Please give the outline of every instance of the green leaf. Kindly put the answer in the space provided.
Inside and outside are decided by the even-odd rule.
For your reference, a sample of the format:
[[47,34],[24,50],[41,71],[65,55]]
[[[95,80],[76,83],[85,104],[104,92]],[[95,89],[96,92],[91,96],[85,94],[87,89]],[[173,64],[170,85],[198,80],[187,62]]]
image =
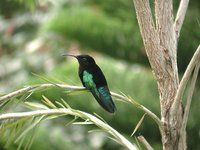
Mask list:
[[107,124],[107,123],[101,116],[96,113],[93,114],[96,116],[105,123]]
[[147,113],[145,113],[137,124],[134,130],[131,135],[132,137],[138,129],[142,123],[146,114]]
[[132,104],[133,104],[137,107],[141,107],[141,104],[139,103],[134,99],[130,96],[126,97],[129,99],[130,99]]
[[61,100],[66,108],[72,109],[68,103],[63,99],[61,99]]
[[66,106],[64,106],[66,105],[61,103],[57,101],[55,103],[62,107],[63,108],[69,108]]
[[24,129],[24,125],[30,118],[31,117],[26,117],[21,119],[20,119],[17,121],[12,122],[14,121],[12,120],[7,120],[2,123],[3,124],[0,129],[1,133],[1,137],[2,139],[6,139],[5,147],[9,148],[10,145],[15,141],[16,137],[18,137],[20,134]]
[[44,103],[51,108],[57,108],[48,98],[43,95],[42,94],[43,100],[42,102]]
[[35,138],[38,127],[39,129],[39,124],[37,124],[33,129],[31,135],[30,133],[30,138],[26,144],[24,149],[28,149],[27,150],[31,149],[31,147]]
[[95,129],[93,130],[89,130],[88,133],[99,132],[104,132],[104,130],[100,129]]
[[16,142],[20,141],[23,137],[27,135],[27,133],[35,127],[42,121],[45,116],[44,115],[38,118],[39,119],[34,119],[32,123],[28,126],[29,127],[25,129],[15,141]]
[[65,126],[69,126],[70,125],[78,119],[80,117],[74,116],[74,119],[67,123]]
[[89,91],[85,89],[82,90],[74,91],[75,90],[71,91],[65,91],[64,93],[68,94],[66,95],[72,95],[70,96],[76,95],[80,95],[85,93]]
[[26,105],[31,107],[32,108],[45,109],[50,109],[48,107],[40,103],[34,102],[25,102]]
[[63,84],[67,84],[63,81],[58,79],[59,78],[51,77],[46,77],[45,75],[41,75],[34,73],[32,73],[33,75],[49,83],[53,84],[57,83],[55,84],[60,84],[58,83]]
[[139,150],[142,150],[140,143],[137,138],[136,136],[135,138],[136,144]]
[[95,123],[89,121],[85,121],[83,122],[75,122],[72,124],[79,125],[90,125]]

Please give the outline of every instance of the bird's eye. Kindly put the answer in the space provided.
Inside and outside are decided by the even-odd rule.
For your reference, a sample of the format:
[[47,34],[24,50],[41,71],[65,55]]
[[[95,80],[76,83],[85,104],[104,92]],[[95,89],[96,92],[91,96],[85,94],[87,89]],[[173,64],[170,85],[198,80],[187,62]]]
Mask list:
[[86,58],[82,58],[83,61],[87,61],[87,59]]

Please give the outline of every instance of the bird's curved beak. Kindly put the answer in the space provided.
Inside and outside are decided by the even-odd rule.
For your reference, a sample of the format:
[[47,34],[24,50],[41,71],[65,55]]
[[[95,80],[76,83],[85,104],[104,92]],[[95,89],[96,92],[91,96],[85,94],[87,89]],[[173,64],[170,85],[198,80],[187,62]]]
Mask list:
[[62,54],[62,56],[70,56],[76,58],[77,58],[77,56],[70,54]]

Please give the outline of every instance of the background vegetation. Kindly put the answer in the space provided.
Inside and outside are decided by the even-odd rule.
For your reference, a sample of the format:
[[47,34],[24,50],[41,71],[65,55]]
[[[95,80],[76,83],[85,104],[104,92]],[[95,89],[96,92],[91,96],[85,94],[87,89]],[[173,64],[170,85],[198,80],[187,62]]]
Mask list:
[[[77,62],[71,58],[66,59],[61,56],[62,53],[88,53],[95,57],[97,62],[105,74],[108,81],[109,86],[112,91],[129,95],[148,108],[159,115],[159,103],[156,83],[149,66],[140,35],[133,5],[132,0],[112,0],[108,1],[94,0],[69,0],[34,2],[36,1],[17,1],[1,0],[0,11],[0,93],[4,94],[19,88],[25,85],[48,82],[36,77],[33,73],[43,75],[52,82],[61,81],[65,82],[66,84],[81,85],[77,74],[78,66]],[[32,150],[37,149],[47,150],[80,149],[122,149],[118,144],[109,139],[102,133],[92,133],[88,134],[87,131],[94,128],[90,126],[71,125],[65,128],[65,124],[69,121],[69,118],[64,117],[54,120],[43,122],[36,132],[36,137],[33,143]],[[69,95],[64,90],[56,89],[39,92],[29,97],[28,101],[40,101],[43,95],[47,96],[50,100],[57,100],[62,98],[68,102],[72,108],[79,109],[91,113],[95,112],[101,116],[112,126],[117,130],[135,142],[134,137],[130,137],[133,130],[143,113],[131,106],[115,101],[117,108],[117,113],[113,116],[102,110],[95,100],[89,93],[85,93],[74,95]],[[185,22],[182,29],[178,47],[178,57],[179,73],[184,71],[194,51],[199,44],[200,34],[200,23],[199,19],[200,9],[200,2],[196,0],[190,3]],[[188,132],[188,149],[199,149],[200,145],[199,141],[200,137],[199,133],[200,129],[199,112],[200,103],[199,99],[200,95],[200,85],[199,83],[194,96],[187,130]],[[144,135],[155,149],[161,149],[160,140],[160,136],[156,125],[150,118],[145,117],[144,122],[135,135]],[[5,142],[4,139],[0,139],[0,146],[4,149]],[[7,149],[16,149],[17,144],[13,144]],[[6,111],[14,110],[16,106],[14,106]],[[174,5],[176,8],[179,1],[175,1]]]

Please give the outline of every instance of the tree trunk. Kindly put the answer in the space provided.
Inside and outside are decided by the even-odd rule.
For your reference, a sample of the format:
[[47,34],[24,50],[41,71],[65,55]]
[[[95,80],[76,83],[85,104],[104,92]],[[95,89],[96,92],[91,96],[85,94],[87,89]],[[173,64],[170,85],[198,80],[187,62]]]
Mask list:
[[175,30],[174,25],[172,0],[155,0],[155,23],[154,23],[149,2],[148,0],[133,0],[136,11],[138,21],[146,52],[151,66],[157,82],[159,92],[161,112],[161,119],[163,128],[161,132],[163,147],[164,150],[186,150],[186,141],[185,134],[180,136],[183,117],[183,110],[181,102],[175,112],[177,113],[173,113],[172,105],[175,99],[177,91],[179,86],[179,82],[177,64],[177,43],[178,39]]

